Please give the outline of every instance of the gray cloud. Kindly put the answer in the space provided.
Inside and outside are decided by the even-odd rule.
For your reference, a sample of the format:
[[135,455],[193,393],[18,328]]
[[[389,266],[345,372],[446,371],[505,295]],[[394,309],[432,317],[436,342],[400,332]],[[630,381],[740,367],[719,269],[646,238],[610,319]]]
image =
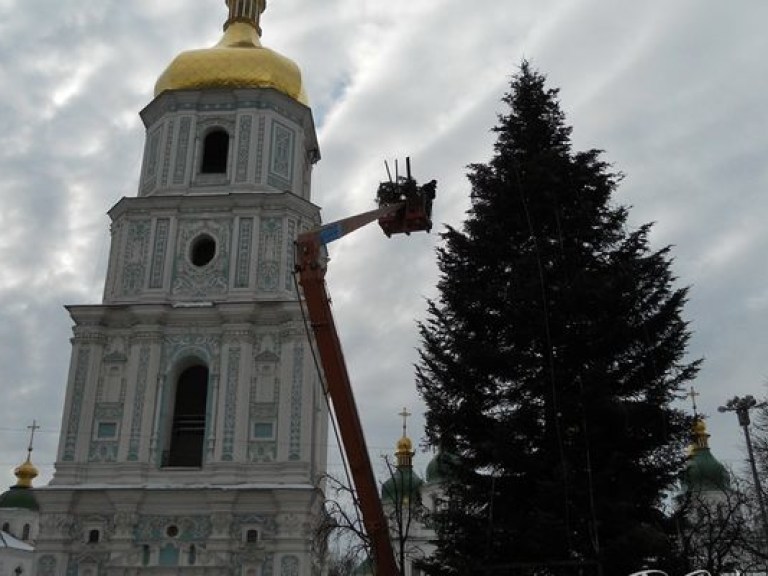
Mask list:
[[[747,0],[736,6],[689,1],[523,2],[432,0],[426,2],[345,0],[311,3],[300,0],[273,0],[264,16],[264,44],[295,59],[303,69],[319,130],[323,158],[315,173],[314,198],[330,220],[372,207],[376,184],[385,177],[382,161],[411,155],[417,178],[439,180],[435,222],[459,225],[468,206],[467,163],[487,161],[492,151],[492,129],[509,78],[522,57],[530,58],[559,88],[577,148],[605,148],[607,160],[626,175],[616,200],[633,206],[632,222],[657,221],[653,239],[658,246],[673,243],[679,283],[693,286],[686,314],[692,324],[691,356],[707,358],[697,385],[701,410],[709,414],[714,452],[726,463],[743,459],[735,417],[716,414],[716,406],[735,393],[764,394],[768,270],[763,264],[768,237],[762,218],[768,207],[764,94],[768,93],[763,25],[768,6],[758,0]],[[0,461],[11,484],[11,468],[23,459],[27,426],[34,417],[43,423],[34,458],[47,476],[51,475],[68,366],[70,323],[62,304],[100,302],[108,239],[107,209],[122,196],[135,194],[144,136],[137,112],[151,100],[154,81],[178,51],[215,44],[225,15],[222,1],[205,2],[0,0],[0,380],[6,399],[0,406]],[[388,240],[373,226],[332,246],[329,277],[337,321],[373,455],[390,452],[401,428],[397,414],[404,404],[416,413],[411,434],[418,440],[423,420],[412,377],[418,342],[415,321],[424,316],[425,298],[436,296],[435,233]]]

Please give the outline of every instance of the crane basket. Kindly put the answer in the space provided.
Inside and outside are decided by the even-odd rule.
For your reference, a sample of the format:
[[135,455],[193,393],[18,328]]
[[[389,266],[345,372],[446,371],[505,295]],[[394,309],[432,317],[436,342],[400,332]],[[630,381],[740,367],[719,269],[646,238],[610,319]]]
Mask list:
[[409,177],[405,178],[400,177],[394,182],[389,181],[380,183],[377,192],[377,202],[380,208],[396,204],[404,204],[401,208],[394,212],[385,215],[379,218],[378,222],[385,234],[389,237],[393,234],[403,233],[408,234],[415,231],[430,231],[432,226],[432,206],[436,193],[436,179],[419,186],[414,179]]

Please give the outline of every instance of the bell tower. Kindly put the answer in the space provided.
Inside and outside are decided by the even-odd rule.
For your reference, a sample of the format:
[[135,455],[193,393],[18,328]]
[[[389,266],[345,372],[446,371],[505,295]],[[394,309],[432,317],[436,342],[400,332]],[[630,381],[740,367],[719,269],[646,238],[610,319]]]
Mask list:
[[319,573],[320,554],[313,548],[313,529],[322,509],[321,481],[326,469],[327,411],[304,324],[293,274],[293,242],[297,234],[320,224],[319,209],[310,199],[312,165],[319,159],[317,136],[298,66],[290,60],[262,46],[260,22],[265,0],[226,0],[229,11],[221,41],[212,48],[182,52],[158,78],[153,101],[140,113],[147,132],[137,196],[122,198],[111,210],[111,246],[102,304],[67,306],[74,323],[71,360],[55,474],[48,487],[39,488],[41,534],[37,545],[36,573],[42,576],[128,575],[141,573],[264,576],[295,576]]

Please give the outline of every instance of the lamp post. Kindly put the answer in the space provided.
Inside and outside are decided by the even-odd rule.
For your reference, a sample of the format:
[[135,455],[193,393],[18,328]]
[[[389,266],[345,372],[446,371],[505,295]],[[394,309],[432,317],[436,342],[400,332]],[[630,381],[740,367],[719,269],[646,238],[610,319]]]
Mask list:
[[736,396],[726,402],[725,406],[718,406],[718,412],[723,413],[727,411],[733,411],[737,414],[739,425],[743,427],[747,447],[748,457],[750,463],[761,516],[766,546],[768,546],[768,517],[764,500],[763,493],[754,455],[750,433],[749,431],[750,419],[749,411],[753,408],[757,408],[765,406],[764,402],[758,403],[752,395],[748,395],[742,398]]

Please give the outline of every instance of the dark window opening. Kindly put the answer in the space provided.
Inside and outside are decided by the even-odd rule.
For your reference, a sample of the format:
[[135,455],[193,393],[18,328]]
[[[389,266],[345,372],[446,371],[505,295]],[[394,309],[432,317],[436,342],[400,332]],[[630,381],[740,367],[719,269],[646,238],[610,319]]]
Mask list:
[[8,522],[4,522],[2,526],[2,531],[7,532],[5,533],[10,533],[10,525]]
[[142,565],[146,566],[149,565],[150,561],[150,553],[151,553],[149,545],[143,545],[142,548]]
[[246,542],[251,544],[259,542],[258,541],[258,530],[252,529],[250,529],[246,531]]
[[173,467],[202,467],[203,451],[205,428],[208,373],[208,369],[204,366],[193,366],[183,371],[178,380],[176,388],[173,418],[167,466]]
[[214,239],[208,235],[204,234],[195,239],[192,244],[190,254],[190,261],[196,266],[201,267],[209,263],[214,258],[216,251],[216,244]]
[[90,544],[94,544],[99,542],[100,537],[100,533],[98,529],[93,529],[88,532],[88,538],[87,542]]
[[22,534],[22,540],[26,541],[29,540],[30,536],[30,524],[24,524]]
[[219,129],[211,132],[205,136],[203,146],[203,153],[201,167],[201,173],[226,173],[229,142],[229,136],[227,132]]
[[191,565],[195,565],[196,562],[196,558],[197,554],[195,545],[191,545],[188,551],[188,564]]
[[166,530],[166,535],[169,537],[173,537],[171,538],[178,536],[179,532],[178,526],[174,525],[169,525]]

